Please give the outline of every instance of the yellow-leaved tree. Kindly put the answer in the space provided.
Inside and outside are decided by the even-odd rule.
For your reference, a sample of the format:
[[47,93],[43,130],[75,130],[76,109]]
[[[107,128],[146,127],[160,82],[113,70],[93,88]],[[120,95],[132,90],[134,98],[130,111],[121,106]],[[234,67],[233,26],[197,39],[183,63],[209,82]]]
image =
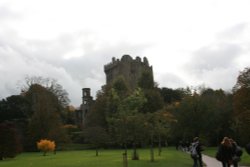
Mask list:
[[43,155],[45,156],[47,152],[52,151],[54,151],[56,146],[55,142],[50,140],[45,139],[41,139],[38,143],[37,141],[37,148],[42,151],[43,151]]

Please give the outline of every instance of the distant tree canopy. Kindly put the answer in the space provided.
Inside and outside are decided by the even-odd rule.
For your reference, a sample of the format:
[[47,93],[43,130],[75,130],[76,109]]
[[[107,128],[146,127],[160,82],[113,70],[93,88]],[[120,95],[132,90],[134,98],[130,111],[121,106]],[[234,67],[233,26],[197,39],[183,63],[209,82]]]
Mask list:
[[57,80],[50,78],[46,78],[39,76],[26,76],[25,81],[21,86],[22,91],[26,92],[27,91],[29,90],[32,85],[37,84],[42,86],[51,92],[57,97],[59,102],[61,106],[65,107],[68,106],[70,101],[68,95],[67,91],[59,84],[58,85]]

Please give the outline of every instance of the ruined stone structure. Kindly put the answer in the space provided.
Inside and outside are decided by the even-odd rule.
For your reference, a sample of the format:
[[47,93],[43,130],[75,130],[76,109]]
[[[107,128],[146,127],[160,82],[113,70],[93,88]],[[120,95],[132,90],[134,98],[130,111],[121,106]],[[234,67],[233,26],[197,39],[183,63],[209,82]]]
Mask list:
[[93,105],[94,102],[90,92],[90,88],[83,88],[82,91],[82,103],[79,110],[76,111],[76,123],[80,126],[82,127],[84,124],[86,117],[90,110],[92,105]]
[[127,55],[123,55],[121,59],[121,60],[114,58],[112,58],[112,62],[104,66],[104,71],[106,75],[106,83],[107,85],[111,83],[112,83],[113,80],[119,76],[123,76],[130,88],[135,89],[137,86],[139,80],[143,72],[150,72],[152,75],[153,77],[153,73],[152,66],[150,66],[146,57],[143,58],[143,62],[140,57],[136,57],[134,60],[131,56]]
[[[153,77],[153,73],[152,66],[150,66],[146,57],[144,57],[142,62],[141,57],[136,57],[134,60],[130,55],[126,55],[122,56],[121,60],[114,58],[112,58],[112,62],[104,66],[104,71],[106,75],[106,85],[111,84],[113,80],[120,76],[124,77],[125,81],[127,81],[128,86],[132,89],[136,88],[138,84],[138,82],[143,72],[150,72]],[[76,111],[76,123],[81,127],[83,127],[86,119],[87,114],[89,113],[94,102],[92,97],[90,93],[90,88],[83,88],[82,91],[82,103],[79,110]]]

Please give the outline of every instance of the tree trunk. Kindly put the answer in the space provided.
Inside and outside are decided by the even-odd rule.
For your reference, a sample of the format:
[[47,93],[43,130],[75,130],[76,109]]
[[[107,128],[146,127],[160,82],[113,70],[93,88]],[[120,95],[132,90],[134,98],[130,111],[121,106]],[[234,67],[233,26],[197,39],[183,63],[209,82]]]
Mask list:
[[123,167],[128,167],[128,161],[127,156],[127,152],[126,152],[124,153],[123,154]]
[[161,156],[162,149],[161,142],[161,136],[159,134],[158,139],[158,156]]
[[98,148],[96,148],[96,156],[98,156],[98,152],[99,154],[98,149]]
[[150,152],[150,161],[153,162],[154,162],[154,155],[153,142],[153,137],[151,137],[151,141]]
[[46,156],[46,153],[48,152],[44,151],[43,156]]
[[139,155],[138,157],[135,141],[133,144],[133,151],[132,160],[139,160]]

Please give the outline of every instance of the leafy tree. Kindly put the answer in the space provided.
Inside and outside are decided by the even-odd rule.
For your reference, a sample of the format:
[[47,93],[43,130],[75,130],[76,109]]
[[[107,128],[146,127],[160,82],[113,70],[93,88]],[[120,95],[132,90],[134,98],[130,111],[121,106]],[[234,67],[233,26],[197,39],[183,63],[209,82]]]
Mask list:
[[31,118],[29,125],[29,132],[32,142],[30,143],[32,143],[39,140],[44,138],[48,138],[53,140],[57,142],[57,143],[66,141],[66,134],[64,130],[63,131],[62,123],[60,115],[60,111],[61,107],[59,102],[56,96],[45,88],[40,85],[36,84],[35,84],[30,87],[30,88],[26,94],[27,98],[30,100],[32,107],[33,113],[34,113]]
[[18,95],[13,95],[11,96],[6,98],[6,100],[4,99],[0,101],[0,122],[9,121],[14,121],[27,119],[31,117],[31,114],[30,105],[28,101],[24,96]]
[[108,118],[110,130],[114,135],[115,133],[115,137],[118,143],[123,144],[125,147],[125,154],[128,152],[126,151],[127,145],[130,141],[133,143],[133,147],[134,149],[132,159],[137,159],[139,158],[136,150],[136,146],[139,141],[141,141],[144,127],[143,126],[144,121],[143,120],[143,115],[139,113],[138,112],[139,108],[142,107],[143,103],[145,102],[145,98],[142,91],[139,89],[140,90],[135,90],[131,95],[126,98],[125,98],[118,103],[118,108],[116,113],[114,113]]
[[85,128],[92,127],[102,127],[106,129],[107,127],[106,115],[107,103],[107,95],[103,92],[99,91],[97,94],[97,97],[95,102],[91,110],[87,116],[85,124]]
[[31,105],[30,104],[28,100],[22,95],[13,95],[7,98],[0,101],[0,123],[3,122],[7,122],[5,121],[11,122],[14,126],[15,124],[16,129],[20,135],[20,141],[24,149],[26,149],[26,144],[27,132],[28,122],[32,115]]
[[226,95],[222,90],[203,89],[205,90],[200,90],[200,94],[196,93],[190,96],[186,96],[181,102],[176,105],[172,113],[176,117],[177,121],[173,126],[171,130],[173,135],[177,139],[179,138],[186,141],[190,141],[194,136],[199,136],[205,139],[207,143],[213,145],[218,144],[218,141],[221,140],[221,136],[228,135],[232,136],[233,132],[231,128],[231,124],[232,120],[231,117],[232,111],[231,100],[230,95]]
[[157,90],[159,89],[146,89],[148,90],[143,90],[146,100],[146,101],[142,107],[141,109],[140,107],[140,112],[146,113],[149,112],[155,112],[163,108],[164,106],[164,102],[162,97],[159,91]]
[[138,87],[139,87],[143,89],[153,89],[154,87],[154,82],[152,73],[148,71],[144,71],[143,73],[142,71],[142,74],[138,81]]
[[25,81],[25,83],[21,83],[21,88],[24,93],[29,90],[31,86],[37,84],[42,86],[54,94],[57,98],[61,106],[65,107],[69,105],[70,100],[69,100],[67,91],[58,83],[57,84],[57,80],[50,78],[45,78],[41,76],[26,76]]
[[43,156],[46,156],[46,153],[50,151],[55,151],[55,149],[56,145],[54,141],[49,140],[45,139],[41,139],[38,143],[37,141],[37,148],[42,151],[43,151]]
[[110,140],[109,136],[105,129],[101,127],[95,126],[96,127],[91,127],[85,128],[83,132],[84,134],[85,139],[86,141],[84,142],[90,143],[94,145],[96,150],[96,156],[100,155],[99,154],[99,153],[98,149],[102,146],[103,146],[109,142]]
[[140,108],[140,112],[146,113],[149,112],[154,112],[162,108],[164,103],[163,99],[159,91],[160,90],[156,88],[154,84],[152,73],[148,72],[149,71],[144,71],[139,79],[138,83],[138,87],[141,88],[145,96],[146,100],[146,101],[143,106],[143,107]]
[[173,90],[175,89],[167,88],[164,87],[160,89],[160,93],[163,98],[164,102],[164,103],[169,104],[170,104],[174,102],[178,102],[182,100],[183,96],[183,92],[179,89]]
[[0,160],[2,160],[5,158],[11,158],[15,157],[18,153],[20,153],[22,149],[21,147],[20,138],[17,131],[15,127],[12,123],[8,122],[4,122],[6,123],[0,123],[0,156]]
[[236,128],[239,133],[239,137],[241,138],[241,142],[247,144],[245,143],[249,142],[250,135],[249,133],[245,133],[247,132],[250,125],[250,68],[246,68],[242,71],[241,71],[237,79],[237,82],[233,89],[234,90],[233,99],[234,116],[236,125]]

